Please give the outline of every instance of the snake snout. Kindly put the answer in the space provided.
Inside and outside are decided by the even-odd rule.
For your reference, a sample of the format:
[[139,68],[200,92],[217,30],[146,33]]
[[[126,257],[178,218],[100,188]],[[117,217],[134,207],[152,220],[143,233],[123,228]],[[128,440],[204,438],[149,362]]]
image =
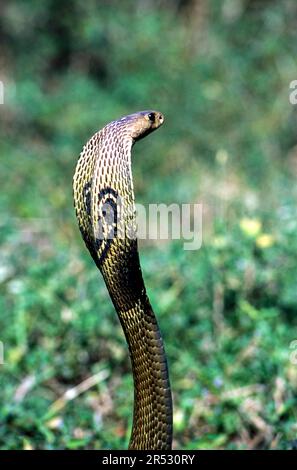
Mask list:
[[164,120],[164,115],[160,112],[159,112],[153,111],[155,112],[151,112],[148,116],[152,124],[153,129],[154,128],[157,128],[163,124]]
[[142,139],[144,137],[160,127],[164,121],[164,116],[161,112],[152,110],[142,111],[126,117],[122,119],[123,122],[129,125],[130,134],[134,141]]
[[157,118],[159,122],[160,125],[163,124],[164,120],[164,116],[163,114],[159,112],[158,114],[157,112]]

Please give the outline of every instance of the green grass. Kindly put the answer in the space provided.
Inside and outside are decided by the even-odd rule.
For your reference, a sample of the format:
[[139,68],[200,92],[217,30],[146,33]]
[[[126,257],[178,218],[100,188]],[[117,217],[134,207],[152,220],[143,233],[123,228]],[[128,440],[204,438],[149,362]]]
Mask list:
[[[126,342],[102,278],[81,241],[74,215],[72,197],[72,176],[80,149],[89,136],[108,121],[139,109],[159,108],[166,116],[164,127],[134,147],[133,168],[137,203],[203,203],[203,242],[200,251],[184,251],[182,241],[142,243],[140,251],[145,282],[165,340],[174,399],[174,447],[186,449],[289,449],[295,446],[297,426],[296,403],[297,371],[292,343],[297,337],[296,109],[289,102],[289,82],[296,78],[296,54],[295,1],[261,2],[255,11],[252,2],[243,3],[232,18],[231,2],[208,2],[208,15],[201,17],[199,41],[194,17],[184,8],[175,13],[164,0],[161,10],[153,0],[145,14],[128,1],[115,8],[114,2],[99,6],[75,1],[72,13],[63,0],[58,15],[53,1],[47,0],[40,5],[32,0],[26,4],[12,1],[5,6],[1,20],[4,32],[3,57],[6,67],[5,103],[1,108],[0,278],[0,339],[4,345],[4,364],[0,366],[0,449],[114,449],[127,447],[132,417],[133,386]],[[76,386],[70,400],[65,393]]]
[[[165,340],[169,361],[174,397],[175,421],[175,446],[179,448],[248,448],[253,445],[263,448],[290,448],[296,432],[296,397],[297,373],[296,366],[290,362],[290,344],[296,337],[296,260],[297,232],[294,226],[267,239],[271,246],[261,247],[264,239],[261,230],[252,236],[245,231],[255,226],[251,218],[240,226],[236,224],[228,231],[221,229],[195,253],[183,251],[181,243],[172,242],[142,250],[142,262],[148,291],[158,316]],[[54,243],[57,232],[50,222],[46,230],[41,226],[33,233],[20,222],[2,227],[2,271],[1,304],[1,330],[4,334],[5,360],[1,373],[2,404],[1,448],[10,448],[121,448],[127,445],[128,429],[131,418],[133,388],[126,346],[120,326],[101,278],[81,243],[59,245]],[[71,401],[53,405],[68,389],[101,371],[98,383]],[[31,386],[26,394],[24,386],[28,379]]]

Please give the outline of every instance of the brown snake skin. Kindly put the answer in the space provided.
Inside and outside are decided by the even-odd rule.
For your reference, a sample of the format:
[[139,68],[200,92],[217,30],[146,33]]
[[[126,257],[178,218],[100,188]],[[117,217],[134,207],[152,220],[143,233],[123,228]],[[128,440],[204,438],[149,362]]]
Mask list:
[[166,357],[158,324],[146,293],[139,260],[136,233],[136,219],[131,164],[131,150],[134,143],[159,127],[164,121],[163,115],[156,111],[142,111],[111,122],[93,136],[84,147],[80,155],[73,178],[74,203],[79,227],[86,245],[97,266],[101,272],[118,315],[129,347],[134,381],[134,408],[133,425],[129,448],[134,449],[156,450],[171,449],[172,439],[172,401]]

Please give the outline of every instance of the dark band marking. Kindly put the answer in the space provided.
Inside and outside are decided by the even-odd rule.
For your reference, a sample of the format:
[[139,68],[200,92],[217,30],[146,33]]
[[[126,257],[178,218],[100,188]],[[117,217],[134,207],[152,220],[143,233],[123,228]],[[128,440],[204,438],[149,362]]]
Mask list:
[[99,232],[100,236],[95,238],[95,246],[97,253],[101,249],[102,251],[99,258],[99,264],[103,263],[107,255],[111,245],[114,238],[116,238],[118,233],[119,209],[119,196],[117,191],[112,188],[108,187],[101,190],[98,195],[98,218]]

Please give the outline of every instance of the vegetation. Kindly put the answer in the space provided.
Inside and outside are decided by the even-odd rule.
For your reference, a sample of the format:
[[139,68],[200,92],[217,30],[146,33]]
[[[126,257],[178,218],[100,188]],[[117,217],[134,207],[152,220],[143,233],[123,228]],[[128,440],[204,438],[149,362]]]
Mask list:
[[295,446],[297,425],[296,398],[297,376],[293,341],[297,339],[297,185],[296,108],[289,101],[289,83],[296,78],[296,1],[263,0],[206,0],[72,1],[43,0],[2,1],[0,24],[1,48],[0,63],[5,102],[0,107],[1,124],[0,267],[0,339],[4,346],[4,364],[0,366],[0,449],[47,449],[126,448],[132,416],[133,387],[126,342],[104,284],[82,242],[74,217],[72,197],[72,176],[79,152],[88,137],[110,120],[137,110],[155,108],[165,113],[166,122],[162,129],[135,147],[133,166],[137,202],[145,203],[203,203],[203,244],[199,251],[184,251],[182,241],[141,243],[141,260],[147,288],[164,336],[169,361],[174,397],[174,448],[289,449]]

